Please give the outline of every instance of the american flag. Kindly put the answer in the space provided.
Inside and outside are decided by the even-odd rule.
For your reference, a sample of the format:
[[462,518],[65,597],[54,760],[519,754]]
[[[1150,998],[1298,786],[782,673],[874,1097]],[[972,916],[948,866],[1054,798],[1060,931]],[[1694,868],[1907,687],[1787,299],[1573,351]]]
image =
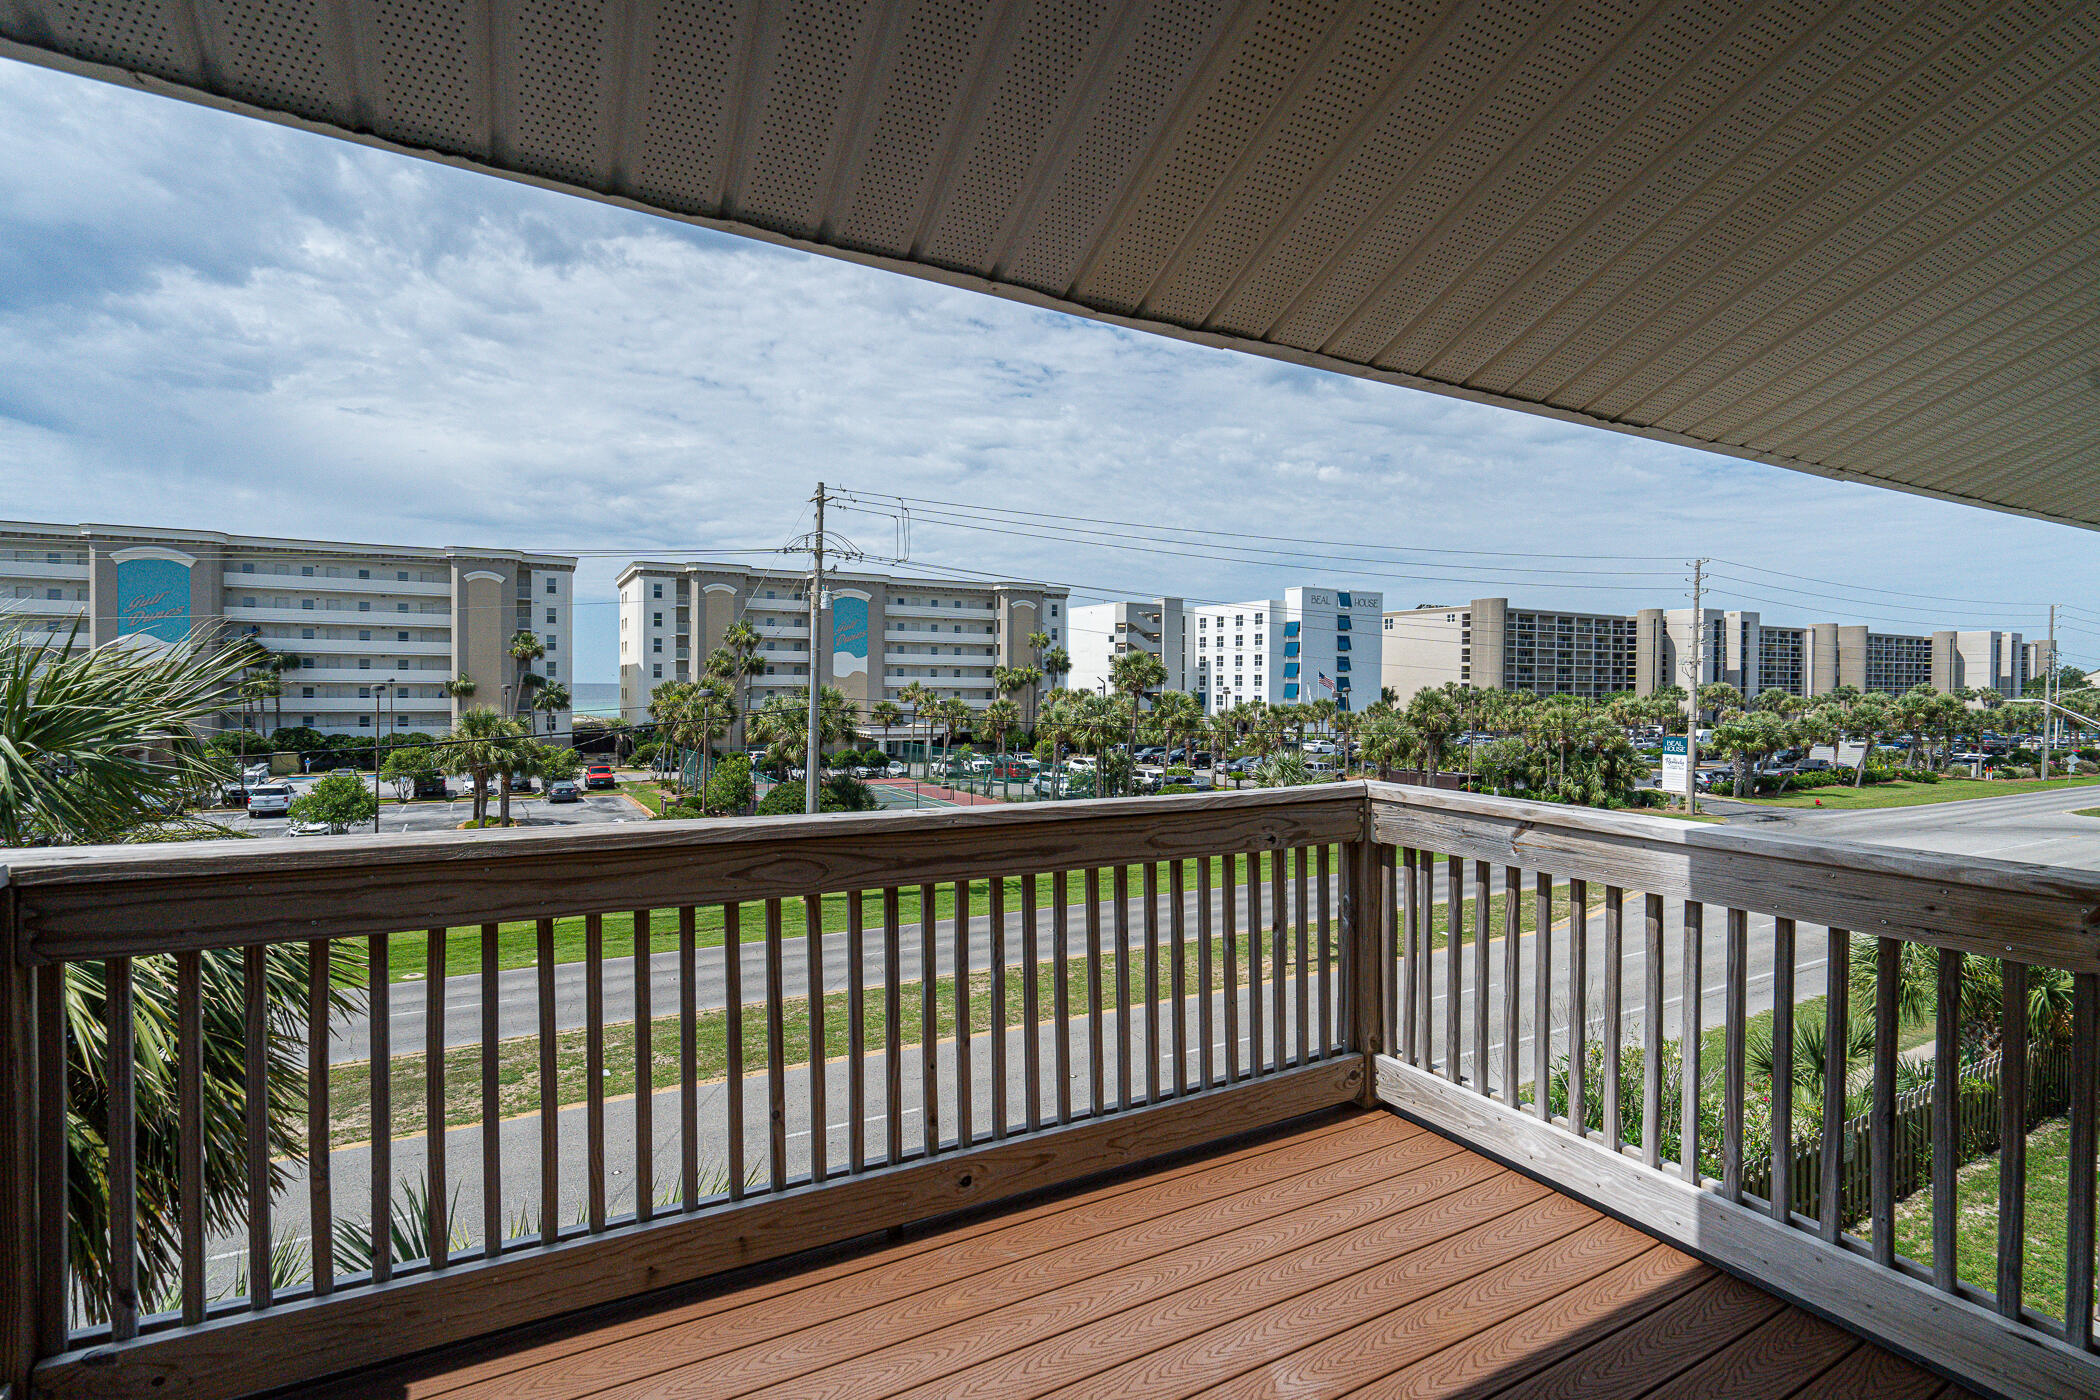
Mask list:
[[1331,679],[1322,671],[1317,674],[1318,683],[1331,692],[1336,690],[1335,682]]

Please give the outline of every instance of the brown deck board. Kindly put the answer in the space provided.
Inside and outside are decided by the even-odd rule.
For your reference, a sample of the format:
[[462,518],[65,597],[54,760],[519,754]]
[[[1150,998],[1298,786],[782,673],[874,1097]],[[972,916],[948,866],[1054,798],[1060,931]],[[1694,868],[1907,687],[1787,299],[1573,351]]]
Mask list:
[[1033,1397],[1408,1397],[1412,1400],[1704,1400],[1955,1399],[1954,1390],[1918,1368],[1440,1136],[1376,1110],[1346,1115],[1266,1140],[709,1294],[470,1346],[341,1381],[319,1394],[410,1400],[682,1400],[742,1396],[1029,1400]]

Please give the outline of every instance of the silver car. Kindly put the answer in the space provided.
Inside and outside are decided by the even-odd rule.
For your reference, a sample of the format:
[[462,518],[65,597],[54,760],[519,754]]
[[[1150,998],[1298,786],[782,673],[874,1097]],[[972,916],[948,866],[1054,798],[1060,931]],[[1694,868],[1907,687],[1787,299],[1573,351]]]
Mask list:
[[289,784],[274,782],[250,788],[247,810],[250,817],[279,817],[288,815],[294,795]]

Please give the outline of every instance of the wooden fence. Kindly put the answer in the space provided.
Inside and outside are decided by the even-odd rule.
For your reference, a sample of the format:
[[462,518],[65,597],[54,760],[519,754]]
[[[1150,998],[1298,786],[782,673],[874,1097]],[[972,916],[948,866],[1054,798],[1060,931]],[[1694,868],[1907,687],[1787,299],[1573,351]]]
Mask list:
[[[2004,1077],[2003,1051],[1984,1056],[1963,1066],[1956,1081],[1957,1160],[1963,1165],[1998,1150],[2002,1143],[2000,1098]],[[1896,1096],[1893,1143],[1895,1197],[1901,1200],[1930,1185],[1932,1172],[1932,1122],[1937,1082],[1902,1091]],[[1847,1118],[1839,1128],[1842,1166],[1837,1215],[1847,1226],[1868,1218],[1872,1201],[1872,1113]],[[2046,1045],[2030,1051],[2025,1121],[2028,1129],[2065,1110],[2071,1097],[2071,1052],[2068,1045]],[[1793,1150],[1791,1208],[1800,1215],[1821,1217],[1823,1181],[1816,1165],[1822,1160],[1823,1138],[1820,1133],[1796,1139]],[[1745,1164],[1744,1192],[1769,1201],[1772,1192],[1773,1154],[1766,1153]]]

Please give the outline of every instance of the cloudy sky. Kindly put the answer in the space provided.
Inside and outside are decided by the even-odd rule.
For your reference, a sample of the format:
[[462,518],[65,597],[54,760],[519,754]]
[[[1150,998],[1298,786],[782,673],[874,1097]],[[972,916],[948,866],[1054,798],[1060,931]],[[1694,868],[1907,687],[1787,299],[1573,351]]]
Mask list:
[[[991,508],[1142,524],[1087,538],[1041,523],[964,529],[919,509],[909,538],[914,565],[1048,578],[1096,595],[1168,592],[1214,600],[1267,596],[1295,582],[1379,589],[1393,605],[1494,595],[1571,607],[1683,606],[1689,557],[1720,558],[1716,603],[1760,610],[1768,621],[1863,620],[1895,630],[1994,625],[2039,634],[2048,601],[2083,602],[2099,579],[2091,535],[1130,333],[0,61],[0,491],[11,519],[169,525],[318,538],[586,551],[578,586],[581,680],[615,680],[613,574],[631,556],[776,547],[797,533],[814,483]],[[896,548],[887,517],[849,514],[838,523],[871,555]],[[2099,621],[2063,635],[2066,656],[2100,662]],[[1222,531],[1223,554],[1167,527]]]

